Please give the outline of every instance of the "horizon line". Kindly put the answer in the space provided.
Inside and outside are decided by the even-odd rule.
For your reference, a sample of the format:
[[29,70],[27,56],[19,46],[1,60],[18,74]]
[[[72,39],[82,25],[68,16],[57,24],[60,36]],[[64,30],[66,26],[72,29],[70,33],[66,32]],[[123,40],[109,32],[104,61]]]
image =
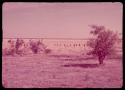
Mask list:
[[[64,39],[77,40],[84,40],[93,39],[95,38],[18,38],[21,39]],[[4,39],[18,39],[16,38],[1,38]],[[118,38],[121,39],[122,41],[122,38]]]

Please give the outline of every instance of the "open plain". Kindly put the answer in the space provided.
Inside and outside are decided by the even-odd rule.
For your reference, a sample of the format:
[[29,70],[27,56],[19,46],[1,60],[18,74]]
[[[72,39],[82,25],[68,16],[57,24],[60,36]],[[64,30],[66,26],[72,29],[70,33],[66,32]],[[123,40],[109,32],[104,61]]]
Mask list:
[[35,54],[37,55],[18,56],[3,56],[2,59],[2,81],[3,87],[8,88],[51,88],[55,87],[54,88],[60,87],[58,88],[118,88],[122,87],[122,64],[122,60],[115,59],[109,60],[111,59],[107,59],[105,60],[103,65],[99,65],[98,62],[98,60],[94,59],[86,59],[82,57],[78,56],[70,56],[62,55],[64,56],[48,55],[43,55]]

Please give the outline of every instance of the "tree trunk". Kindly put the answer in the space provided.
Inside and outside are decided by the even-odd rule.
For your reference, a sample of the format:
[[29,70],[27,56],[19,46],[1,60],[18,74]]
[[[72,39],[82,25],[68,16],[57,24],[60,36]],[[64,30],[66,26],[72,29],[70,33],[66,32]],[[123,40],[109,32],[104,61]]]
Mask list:
[[100,56],[99,59],[99,64],[103,64],[103,60]]
[[103,64],[103,60],[105,59],[105,53],[102,51],[98,52],[98,54],[99,64]]
[[[99,64],[103,64],[103,60],[105,59],[105,55],[101,54],[98,56],[99,62]],[[102,53],[102,52],[101,51],[101,53]]]

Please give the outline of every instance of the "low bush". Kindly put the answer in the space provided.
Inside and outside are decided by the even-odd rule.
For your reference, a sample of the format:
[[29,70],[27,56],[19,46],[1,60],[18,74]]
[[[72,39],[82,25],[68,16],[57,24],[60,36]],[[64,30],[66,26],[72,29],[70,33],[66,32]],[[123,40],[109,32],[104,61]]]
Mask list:
[[49,49],[45,49],[44,53],[45,51],[45,55],[46,54],[50,53],[52,51]]

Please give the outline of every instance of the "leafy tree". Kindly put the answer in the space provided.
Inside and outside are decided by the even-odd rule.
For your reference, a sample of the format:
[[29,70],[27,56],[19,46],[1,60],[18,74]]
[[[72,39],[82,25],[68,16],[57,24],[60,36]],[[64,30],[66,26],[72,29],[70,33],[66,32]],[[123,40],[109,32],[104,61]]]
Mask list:
[[91,54],[98,57],[99,63],[99,64],[103,64],[103,60],[104,60],[106,56],[113,54],[115,51],[115,44],[118,40],[118,36],[117,33],[115,33],[112,31],[108,29],[107,29],[103,26],[91,25],[90,27],[94,29],[90,31],[90,35],[91,33],[93,35],[95,39],[90,39],[87,43],[87,45],[91,47],[93,49],[87,54]]

